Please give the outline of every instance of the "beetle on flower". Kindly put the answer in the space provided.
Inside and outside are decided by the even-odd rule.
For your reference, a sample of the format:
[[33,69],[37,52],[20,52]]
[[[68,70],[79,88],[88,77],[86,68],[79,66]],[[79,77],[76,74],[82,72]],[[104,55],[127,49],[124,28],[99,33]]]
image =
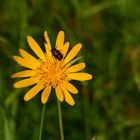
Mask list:
[[86,67],[85,63],[81,62],[77,64],[73,64],[73,63],[75,59],[74,59],[80,50],[82,46],[81,43],[80,43],[76,45],[68,52],[69,46],[69,42],[64,43],[64,32],[62,31],[59,32],[56,41],[55,50],[60,51],[58,52],[62,55],[62,59],[56,59],[58,58],[53,56],[51,44],[47,33],[45,30],[44,34],[45,42],[45,46],[46,52],[44,53],[38,44],[31,36],[27,36],[27,41],[29,45],[29,46],[32,50],[37,56],[39,58],[36,58],[24,50],[19,48],[19,52],[21,56],[13,56],[13,57],[18,64],[28,69],[14,74],[10,77],[15,78],[21,77],[23,78],[27,78],[14,83],[14,87],[16,88],[20,88],[29,86],[34,85],[24,96],[24,100],[27,101],[31,99],[36,95],[42,90],[43,90],[42,94],[41,95],[41,101],[44,105],[46,103],[50,95],[52,88],[54,88],[56,93],[56,95],[59,101],[64,101],[64,100],[71,105],[74,105],[75,103],[70,93],[75,94],[79,93],[78,92],[77,88],[72,84],[71,85],[70,81],[73,80],[83,81],[92,79],[92,75],[87,73],[81,72],[80,71]]

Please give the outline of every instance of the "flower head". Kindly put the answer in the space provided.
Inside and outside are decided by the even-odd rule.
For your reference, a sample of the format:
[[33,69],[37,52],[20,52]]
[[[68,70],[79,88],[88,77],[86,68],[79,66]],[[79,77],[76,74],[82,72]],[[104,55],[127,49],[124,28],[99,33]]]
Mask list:
[[80,72],[79,71],[85,68],[85,63],[81,62],[82,63],[74,64],[73,66],[74,59],[80,50],[82,46],[80,43],[76,45],[70,50],[68,54],[67,54],[69,47],[69,42],[64,43],[64,32],[60,31],[58,34],[56,41],[55,49],[52,49],[51,46],[49,38],[47,32],[44,32],[44,37],[45,41],[44,41],[46,52],[44,53],[41,49],[37,43],[31,36],[27,36],[27,41],[29,45],[32,50],[38,57],[39,58],[36,58],[24,50],[20,48],[19,52],[21,56],[13,56],[13,57],[18,64],[28,69],[14,74],[10,77],[14,78],[21,77],[26,79],[21,80],[13,84],[15,88],[20,88],[29,86],[34,85],[24,96],[24,100],[27,101],[31,99],[42,90],[43,90],[41,96],[41,101],[44,105],[46,103],[48,99],[52,89],[53,88],[55,89],[56,95],[60,102],[64,100],[71,105],[74,105],[75,103],[70,93],[75,94],[79,93],[78,92],[77,88],[72,84],[69,82],[72,80],[77,80],[81,81],[93,79],[91,74]]

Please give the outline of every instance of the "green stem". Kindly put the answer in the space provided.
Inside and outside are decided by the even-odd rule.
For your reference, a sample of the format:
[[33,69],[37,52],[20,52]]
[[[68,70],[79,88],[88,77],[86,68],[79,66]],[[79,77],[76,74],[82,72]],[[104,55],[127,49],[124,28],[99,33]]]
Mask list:
[[60,132],[61,140],[65,140],[64,139],[63,127],[62,118],[61,105],[61,104],[59,100],[57,100],[58,110],[58,114],[59,124]]
[[42,108],[42,112],[40,125],[40,129],[39,136],[39,140],[41,140],[42,136],[43,124],[45,112],[46,104],[44,104]]

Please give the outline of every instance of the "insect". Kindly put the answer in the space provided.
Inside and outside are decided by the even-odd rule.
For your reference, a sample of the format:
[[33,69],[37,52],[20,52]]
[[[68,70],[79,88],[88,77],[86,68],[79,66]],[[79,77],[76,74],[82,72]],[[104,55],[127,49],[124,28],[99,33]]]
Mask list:
[[56,49],[53,49],[51,50],[52,54],[56,59],[61,60],[63,59],[63,55],[60,51]]

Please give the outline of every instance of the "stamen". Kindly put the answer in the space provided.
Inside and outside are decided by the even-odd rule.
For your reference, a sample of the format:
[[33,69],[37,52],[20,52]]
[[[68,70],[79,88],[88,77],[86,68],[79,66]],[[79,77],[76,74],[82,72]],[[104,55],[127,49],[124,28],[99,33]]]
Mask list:
[[37,74],[35,76],[44,86],[45,87],[49,85],[55,88],[58,84],[63,83],[65,81],[69,81],[67,74],[67,71],[68,67],[64,66],[61,61],[59,62],[58,60],[57,63],[55,59],[53,62],[53,60],[51,61],[47,59],[46,62],[41,61],[40,63],[41,63],[39,67],[38,67],[36,71],[37,71]]

